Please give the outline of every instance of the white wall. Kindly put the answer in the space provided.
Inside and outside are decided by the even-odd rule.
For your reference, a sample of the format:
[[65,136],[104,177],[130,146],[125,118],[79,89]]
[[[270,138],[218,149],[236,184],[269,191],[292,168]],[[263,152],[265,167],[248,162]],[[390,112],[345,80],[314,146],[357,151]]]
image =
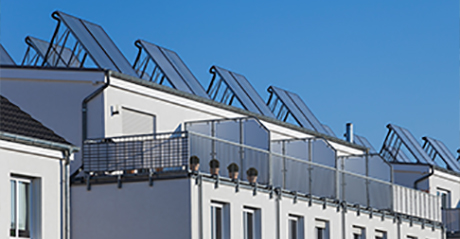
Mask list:
[[435,194],[437,193],[437,189],[439,188],[444,189],[450,191],[451,195],[450,199],[451,201],[451,208],[460,208],[460,176],[456,174],[452,174],[438,170],[435,170],[434,175],[431,176],[429,180],[430,188],[430,193]]
[[[410,225],[409,221],[395,222],[392,216],[386,216],[383,220],[380,214],[374,214],[371,218],[368,212],[363,211],[358,215],[357,211],[350,208],[345,213],[342,209],[338,212],[335,206],[328,206],[324,210],[322,204],[314,203],[310,207],[307,200],[299,198],[295,204],[293,197],[283,196],[280,202],[280,238],[288,238],[288,218],[290,214],[293,215],[303,217],[304,223],[305,238],[316,238],[315,232],[315,220],[319,219],[324,220],[329,222],[329,239],[349,238],[353,238],[352,231],[353,226],[357,226],[365,228],[366,238],[374,238],[376,230],[387,232],[387,238],[406,238],[407,235],[415,236],[421,239],[442,238],[442,231],[439,227],[433,231],[431,227],[422,228],[420,223],[414,223]],[[259,192],[254,196],[252,190],[240,187],[240,191],[236,193],[234,186],[220,184],[216,189],[214,182],[203,180],[203,233],[204,238],[210,238],[211,228],[211,217],[210,210],[212,201],[216,201],[228,203],[230,208],[231,228],[231,238],[243,238],[243,231],[242,210],[244,206],[248,206],[260,208],[262,212],[262,238],[266,239],[277,238],[277,203],[276,196],[270,199],[268,193]],[[199,186],[192,183],[192,194],[195,199],[192,199],[192,218],[197,221],[199,220],[198,209]],[[193,228],[193,238],[198,238],[198,223]],[[343,237],[343,229],[345,229],[345,237]],[[397,237],[399,232],[402,237]]]
[[[365,228],[366,238],[374,238],[376,230],[387,232],[387,238],[404,238],[408,235],[416,236],[421,239],[442,238],[442,230],[437,227],[433,232],[431,227],[422,228],[421,224],[414,222],[412,227],[408,221],[403,221],[399,224],[397,220],[393,221],[393,216],[386,216],[382,221],[381,214],[375,214],[371,218],[367,212],[363,211],[358,215],[356,211],[350,208],[345,213],[342,209],[338,212],[335,206],[328,206],[324,210],[322,204],[314,203],[310,207],[307,200],[299,198],[295,204],[293,197],[283,196],[280,202],[280,238],[288,238],[288,218],[290,214],[303,217],[304,223],[305,238],[316,238],[315,231],[315,220],[319,219],[324,220],[329,222],[329,239],[352,238],[352,230],[353,226],[357,226]],[[235,186],[221,184],[216,189],[214,182],[203,180],[202,192],[203,198],[203,238],[210,238],[211,228],[211,215],[210,210],[212,201],[228,203],[230,208],[230,216],[231,238],[243,238],[243,229],[242,210],[244,206],[249,206],[261,209],[262,217],[262,238],[266,239],[277,238],[277,203],[276,196],[270,199],[268,193],[263,192],[259,192],[254,196],[252,190],[241,187],[239,192],[235,192]],[[199,221],[199,201],[200,189],[198,185],[192,184],[192,215],[193,221]],[[193,228],[193,238],[199,238],[198,222]],[[343,237],[343,228],[345,231],[345,237]],[[401,237],[398,237],[399,230]]]
[[0,202],[0,233],[0,238],[9,238],[11,201],[10,178],[12,174],[19,175],[16,177],[28,177],[32,178],[32,212],[34,213],[32,227],[37,228],[32,233],[32,237],[38,239],[56,239],[61,238],[61,218],[63,218],[61,207],[63,206],[63,187],[61,180],[61,175],[64,169],[64,161],[62,160],[62,152],[53,150],[0,140],[0,194],[2,198]]
[[103,239],[152,238],[190,238],[191,229],[190,188],[190,180],[186,178],[178,179],[156,180],[151,188],[147,181],[137,182],[124,182],[121,189],[117,187],[117,183],[101,184],[93,184],[88,192],[86,185],[71,185],[71,239],[80,239],[94,238]]

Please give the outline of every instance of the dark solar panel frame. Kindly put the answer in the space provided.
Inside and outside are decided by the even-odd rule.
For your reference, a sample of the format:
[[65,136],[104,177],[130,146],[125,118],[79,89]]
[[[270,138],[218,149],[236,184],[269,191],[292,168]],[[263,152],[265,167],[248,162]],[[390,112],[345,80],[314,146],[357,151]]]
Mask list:
[[[51,16],[60,23],[63,22],[77,40],[91,57],[93,61],[99,68],[113,70],[126,74],[137,77],[137,75],[130,64],[104,30],[98,25],[58,11],[55,11]],[[52,41],[53,43],[56,36],[57,30]],[[49,48],[45,58],[49,55]]]
[[287,91],[277,87],[270,86],[268,91],[275,94],[289,110],[291,114],[302,127],[316,131],[323,134],[330,135],[320,122],[314,115],[299,96],[292,92]]
[[419,144],[412,134],[406,129],[403,128],[389,123],[388,128],[391,130],[398,136],[401,141],[412,154],[418,162],[423,163],[429,164],[433,165],[434,164],[430,157],[427,154]]
[[[52,57],[58,57],[59,59],[58,64],[55,66],[61,67],[65,67],[67,62],[72,58],[73,66],[78,67],[80,63],[76,57],[74,57],[72,50],[66,47],[65,46],[63,50],[61,46],[53,45],[55,52],[61,52],[62,55],[51,55],[51,53],[48,53],[47,61],[48,64],[52,65]],[[29,46],[33,48],[40,58],[44,60],[48,50],[51,47],[49,42],[33,37],[29,36],[26,38],[26,42]],[[28,49],[25,56],[23,62],[23,66],[26,62],[26,59],[30,53],[30,49]]]
[[176,52],[167,49],[159,46],[152,43],[147,42],[143,40],[137,40],[135,44],[140,50],[138,57],[134,65],[135,65],[139,59],[141,51],[144,50],[165,75],[171,85],[176,89],[193,94],[210,99],[208,95],[202,86],[196,78],[178,55]]
[[0,65],[16,65],[16,64],[12,58],[3,46],[4,45],[0,44]]
[[[272,112],[249,82],[244,76],[230,71],[217,66],[212,66],[209,72],[218,74],[222,80],[223,80],[233,93],[234,95],[239,101],[244,108],[249,111],[260,114],[270,117],[275,118],[274,114]],[[208,88],[208,95],[213,84],[218,84],[218,82],[213,82],[217,79],[214,77]]]
[[424,142],[425,140],[424,149],[429,145],[433,148],[440,157],[446,164],[452,170],[456,172],[460,172],[460,166],[458,162],[457,162],[455,158],[442,141],[437,140],[429,137],[423,137]]

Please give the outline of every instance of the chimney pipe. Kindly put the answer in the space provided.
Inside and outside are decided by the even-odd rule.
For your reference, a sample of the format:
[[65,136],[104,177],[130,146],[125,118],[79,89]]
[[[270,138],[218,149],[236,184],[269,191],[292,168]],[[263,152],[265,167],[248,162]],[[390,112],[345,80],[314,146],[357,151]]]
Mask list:
[[351,123],[347,123],[346,126],[346,132],[345,137],[346,135],[346,140],[351,143],[355,142],[354,141],[353,126],[353,124]]

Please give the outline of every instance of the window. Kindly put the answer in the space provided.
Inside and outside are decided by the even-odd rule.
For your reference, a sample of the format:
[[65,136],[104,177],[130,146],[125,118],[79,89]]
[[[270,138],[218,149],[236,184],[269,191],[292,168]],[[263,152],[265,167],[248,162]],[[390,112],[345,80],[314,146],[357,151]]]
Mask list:
[[214,239],[226,239],[230,238],[229,217],[229,205],[225,203],[215,202],[211,202],[211,238]]
[[357,226],[353,226],[352,231],[353,235],[353,239],[365,239],[365,228]]
[[444,189],[438,188],[437,191],[437,195],[441,197],[441,205],[443,209],[451,208],[450,203],[450,191]]
[[315,220],[315,227],[316,235],[316,239],[329,239],[329,222],[324,220],[317,220],[319,219]]
[[261,237],[261,219],[260,210],[258,209],[250,208],[248,207],[244,207],[243,212],[244,233],[244,239],[260,239]]
[[31,195],[30,191],[31,189],[30,185],[31,181],[27,179],[15,178],[11,178],[10,182],[11,186],[11,212],[10,237],[30,237],[31,207]]
[[291,215],[289,215],[288,220],[288,225],[289,239],[303,239],[304,237],[304,226],[303,217],[299,216]]
[[375,233],[375,239],[387,239],[387,233],[384,231],[376,230]]

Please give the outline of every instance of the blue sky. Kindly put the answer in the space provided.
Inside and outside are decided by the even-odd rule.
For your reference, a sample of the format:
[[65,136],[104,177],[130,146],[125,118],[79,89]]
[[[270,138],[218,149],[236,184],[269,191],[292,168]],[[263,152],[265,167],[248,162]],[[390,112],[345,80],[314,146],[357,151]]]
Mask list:
[[279,1],[155,1],[44,1],[4,0],[0,4],[0,41],[18,63],[22,61],[26,48],[24,38],[29,35],[47,40],[51,39],[56,23],[51,17],[53,10],[59,10],[101,25],[129,60],[132,63],[137,52],[134,46],[135,39],[143,39],[177,51],[206,89],[210,81],[209,67],[215,64],[245,75],[264,99],[268,99],[267,86],[274,85],[295,92],[301,96],[320,121],[330,126],[337,135],[343,135],[346,122],[353,122],[356,133],[367,137],[376,148],[380,148],[387,132],[386,125],[392,123],[408,128],[418,139],[427,135],[442,140],[453,153],[459,146],[459,1],[451,0],[369,0],[293,1],[288,3]]

